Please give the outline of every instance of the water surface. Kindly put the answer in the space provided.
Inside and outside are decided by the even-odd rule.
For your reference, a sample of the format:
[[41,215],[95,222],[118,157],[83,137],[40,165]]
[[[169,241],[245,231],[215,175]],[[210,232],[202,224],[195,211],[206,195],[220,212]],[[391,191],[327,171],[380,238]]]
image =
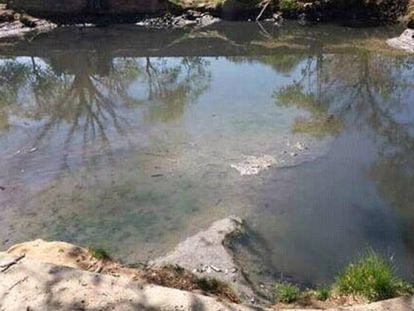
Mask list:
[[[332,26],[302,27],[289,24],[281,28],[251,23],[230,23],[193,31],[144,30],[129,26],[81,29],[60,29],[29,42],[20,42],[13,46],[3,46],[0,50],[0,184],[6,189],[0,192],[0,231],[2,248],[30,239],[64,240],[86,246],[106,248],[116,257],[127,262],[146,260],[162,255],[187,236],[207,227],[212,221],[231,215],[242,217],[256,235],[255,253],[263,262],[254,268],[256,275],[273,278],[288,276],[305,283],[318,284],[329,281],[344,264],[370,246],[393,258],[401,274],[412,280],[414,265],[414,191],[414,57],[389,51],[383,43],[385,38],[398,34],[399,28],[350,29]],[[278,160],[277,165],[254,176],[242,176],[230,165],[251,156],[271,155]]]

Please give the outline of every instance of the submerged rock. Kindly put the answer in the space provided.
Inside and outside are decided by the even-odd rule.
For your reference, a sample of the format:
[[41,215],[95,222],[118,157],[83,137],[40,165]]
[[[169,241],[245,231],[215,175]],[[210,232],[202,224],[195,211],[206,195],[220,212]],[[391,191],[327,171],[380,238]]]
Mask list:
[[414,29],[406,29],[401,35],[401,36],[387,40],[387,44],[391,47],[402,50],[412,53],[414,53]]
[[246,157],[246,159],[238,163],[232,164],[230,166],[235,169],[239,172],[241,176],[248,175],[255,175],[266,169],[270,168],[271,166],[277,162],[275,158],[269,155],[264,155],[259,157],[255,156],[250,156]]

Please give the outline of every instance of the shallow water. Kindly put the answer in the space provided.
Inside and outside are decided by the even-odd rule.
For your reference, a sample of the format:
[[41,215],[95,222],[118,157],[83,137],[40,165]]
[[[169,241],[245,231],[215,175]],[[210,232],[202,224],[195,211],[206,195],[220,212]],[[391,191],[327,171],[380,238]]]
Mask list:
[[[207,227],[212,221],[231,215],[242,217],[257,237],[254,252],[263,262],[253,268],[256,275],[271,279],[288,276],[303,283],[318,284],[329,281],[344,264],[370,246],[393,258],[402,275],[413,280],[414,262],[414,191],[414,57],[394,52],[383,46],[384,39],[399,34],[399,28],[348,29],[333,26],[301,27],[289,24],[281,28],[251,23],[230,23],[196,31],[143,30],[129,25],[108,28],[60,29],[30,41],[0,48],[0,185],[6,189],[0,192],[0,232],[2,248],[33,238],[68,241],[91,247],[102,247],[126,262],[146,260],[162,255],[187,236]],[[246,157],[269,155],[277,160],[273,167],[251,176],[242,176],[230,165],[243,161]]]

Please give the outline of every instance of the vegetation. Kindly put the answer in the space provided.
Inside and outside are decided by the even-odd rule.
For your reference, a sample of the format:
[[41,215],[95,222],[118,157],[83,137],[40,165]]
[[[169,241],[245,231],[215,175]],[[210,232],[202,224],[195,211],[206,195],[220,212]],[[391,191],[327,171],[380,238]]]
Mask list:
[[197,284],[202,291],[212,293],[218,292],[221,288],[226,287],[228,287],[229,286],[225,283],[215,278],[200,278],[199,280],[198,278]]
[[285,303],[291,303],[299,299],[301,295],[301,291],[300,290],[296,285],[289,283],[278,283],[277,285],[276,283],[275,293],[276,299],[278,302]]
[[300,4],[299,1],[295,0],[280,0],[279,5],[279,9],[283,11],[296,10],[297,10],[300,8]]
[[[384,20],[394,20],[406,14],[409,14],[407,0],[325,0],[323,1],[313,0],[218,0],[169,0],[167,6],[167,10],[180,13],[186,10],[196,10],[202,8],[221,16],[225,18],[235,19],[256,16],[261,7],[270,5],[269,9],[266,10],[266,14],[271,15],[272,12],[281,11],[288,17],[297,16],[301,13],[306,12],[308,18],[318,20],[322,17],[344,20],[355,15],[360,15],[361,18]],[[36,14],[36,10],[23,1],[11,1],[11,8],[18,10]],[[65,13],[69,16],[74,15],[73,11],[61,11],[58,20],[60,21]],[[46,0],[41,6],[43,11],[47,12],[50,5]],[[154,13],[154,9],[143,6],[140,11],[147,10],[147,13]],[[100,11],[105,11],[100,4],[98,6]],[[165,10],[160,7],[159,11]],[[52,15],[54,11],[51,7]],[[0,6],[3,0],[0,0]]]
[[229,301],[236,302],[236,303],[240,302],[237,296],[234,292],[230,285],[216,278],[198,278],[196,282],[197,287],[204,292],[216,295],[220,297],[223,297],[229,300]]
[[99,260],[110,260],[111,258],[111,257],[107,251],[105,249],[101,248],[95,248],[97,249],[93,249],[89,250],[91,251],[93,257]]
[[352,294],[362,296],[370,301],[374,301],[391,298],[411,292],[411,287],[395,275],[395,271],[393,267],[387,259],[370,250],[364,255],[348,266],[338,277],[335,285],[340,293],[345,294]]
[[317,300],[321,301],[325,301],[329,298],[330,294],[330,289],[326,287],[321,287],[323,288],[319,288],[316,290],[315,291],[314,295]]
[[368,250],[360,257],[356,261],[351,263],[340,273],[332,287],[322,287],[315,290],[309,290],[305,292],[301,292],[297,286],[290,283],[276,283],[275,300],[280,303],[291,303],[299,300],[308,301],[312,297],[320,301],[325,301],[329,299],[333,293],[336,296],[344,296],[353,295],[360,298],[365,299],[370,302],[392,298],[405,295],[414,294],[414,287],[396,276],[395,270],[388,260],[372,250]]
[[235,303],[241,302],[229,284],[214,278],[199,278],[194,274],[177,265],[167,265],[160,268],[152,268],[141,271],[140,275],[146,282],[159,285],[165,287],[169,287],[187,291],[200,290],[205,293],[212,294],[222,299]]

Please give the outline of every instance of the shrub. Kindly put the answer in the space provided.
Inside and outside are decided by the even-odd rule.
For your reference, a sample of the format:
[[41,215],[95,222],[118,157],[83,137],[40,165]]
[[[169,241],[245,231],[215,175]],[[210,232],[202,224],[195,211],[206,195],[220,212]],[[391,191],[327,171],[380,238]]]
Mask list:
[[301,292],[299,288],[297,286],[290,283],[278,283],[277,285],[276,283],[275,293],[276,299],[278,302],[287,303],[291,303],[299,299],[300,297]]
[[345,269],[338,277],[335,284],[339,292],[343,294],[353,294],[361,296],[371,301],[374,301],[391,298],[407,293],[411,291],[411,286],[396,277],[394,269],[388,260],[374,252],[373,250],[369,250],[366,254],[359,258],[348,266]]

